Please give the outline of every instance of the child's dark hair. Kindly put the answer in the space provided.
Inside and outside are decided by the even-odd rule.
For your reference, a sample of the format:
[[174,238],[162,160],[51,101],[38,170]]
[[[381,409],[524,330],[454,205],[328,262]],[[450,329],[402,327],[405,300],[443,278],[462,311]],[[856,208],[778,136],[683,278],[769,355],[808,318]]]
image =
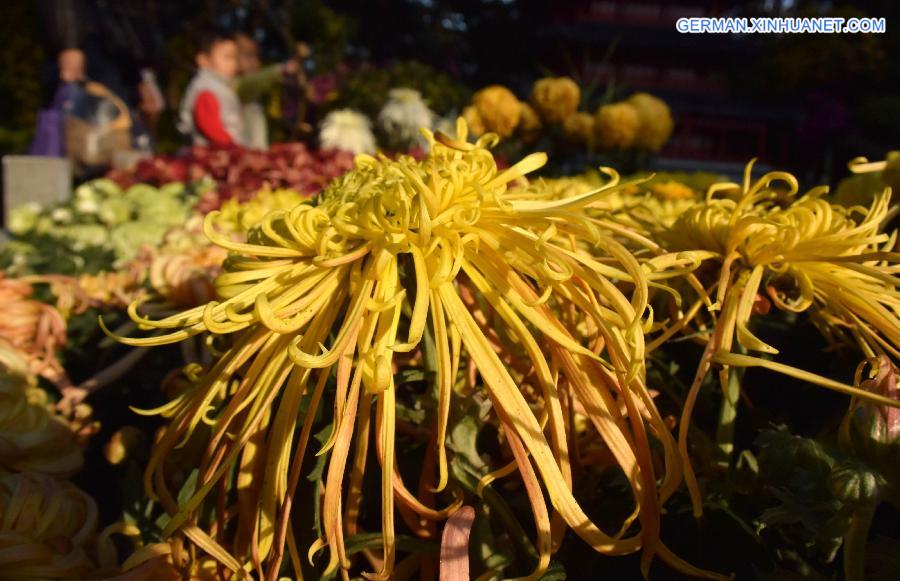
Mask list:
[[235,34],[232,32],[214,28],[200,30],[195,38],[196,54],[208,54],[212,49],[214,45],[223,42],[235,40]]

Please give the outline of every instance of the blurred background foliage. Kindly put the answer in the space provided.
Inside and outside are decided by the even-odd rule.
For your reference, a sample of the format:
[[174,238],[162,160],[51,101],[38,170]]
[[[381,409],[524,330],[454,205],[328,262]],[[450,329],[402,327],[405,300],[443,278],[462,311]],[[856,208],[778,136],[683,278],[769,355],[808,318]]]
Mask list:
[[[473,91],[492,83],[503,83],[524,99],[534,78],[550,74],[573,76],[593,96],[641,90],[620,79],[597,84],[585,70],[629,62],[638,52],[656,50],[662,63],[668,51],[653,48],[653,38],[622,44],[634,34],[625,28],[598,39],[573,41],[565,35],[583,24],[576,14],[596,8],[585,0],[566,2],[511,0],[224,0],[185,0],[177,2],[150,1],[164,52],[159,59],[159,77],[170,108],[160,123],[160,149],[171,152],[182,144],[173,127],[174,108],[194,68],[191,41],[197,30],[212,24],[251,33],[260,43],[263,60],[271,63],[292,56],[294,41],[304,41],[312,47],[309,75],[332,75],[339,88],[337,98],[312,111],[312,122],[335,107],[354,107],[372,116],[390,87],[404,85],[420,90],[432,109],[443,115],[459,110]],[[726,85],[722,99],[698,106],[719,109],[743,102],[786,116],[781,128],[790,134],[786,153],[774,162],[809,179],[835,182],[846,174],[845,161],[859,154],[877,158],[900,143],[900,98],[894,86],[900,75],[900,35],[764,35],[734,40],[743,47],[720,73]],[[0,98],[5,118],[0,127],[0,153],[21,153],[27,148],[37,110],[47,97],[53,58],[42,45],[39,26],[29,0],[8,0],[0,6],[4,43],[0,73]],[[900,13],[898,3],[881,0],[834,2],[799,0],[753,0],[716,7],[723,16],[873,16],[887,18],[888,29]],[[705,52],[698,49],[691,58],[703,61]],[[706,6],[711,2],[686,2],[686,6]],[[678,121],[678,98],[671,100]],[[276,127],[273,136],[286,135]]]

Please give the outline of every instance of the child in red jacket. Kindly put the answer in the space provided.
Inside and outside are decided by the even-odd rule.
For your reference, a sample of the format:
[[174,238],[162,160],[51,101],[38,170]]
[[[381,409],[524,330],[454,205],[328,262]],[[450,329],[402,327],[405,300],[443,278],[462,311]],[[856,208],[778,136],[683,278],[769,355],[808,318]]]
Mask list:
[[196,59],[199,70],[188,86],[181,104],[179,118],[179,130],[192,138],[193,144],[224,146],[234,145],[245,146],[241,104],[235,91],[234,80],[238,69],[237,46],[233,36],[222,33],[209,33],[201,38]]

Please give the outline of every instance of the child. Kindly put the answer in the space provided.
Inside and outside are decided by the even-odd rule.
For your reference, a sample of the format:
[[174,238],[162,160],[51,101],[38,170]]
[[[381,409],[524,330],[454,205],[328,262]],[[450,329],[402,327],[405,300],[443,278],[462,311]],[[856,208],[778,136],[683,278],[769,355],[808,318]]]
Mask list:
[[243,120],[248,146],[257,149],[268,149],[268,132],[267,121],[261,100],[288,76],[296,76],[301,70],[299,61],[293,59],[283,63],[262,67],[259,57],[259,48],[255,40],[249,34],[239,33],[236,38],[240,76],[236,80],[236,89],[243,106]]
[[245,146],[245,139],[242,118],[242,108],[234,87],[234,79],[238,71],[237,46],[233,37],[222,33],[212,33],[202,36],[196,58],[199,70],[188,86],[181,104],[179,116],[179,131],[191,137],[194,145]]

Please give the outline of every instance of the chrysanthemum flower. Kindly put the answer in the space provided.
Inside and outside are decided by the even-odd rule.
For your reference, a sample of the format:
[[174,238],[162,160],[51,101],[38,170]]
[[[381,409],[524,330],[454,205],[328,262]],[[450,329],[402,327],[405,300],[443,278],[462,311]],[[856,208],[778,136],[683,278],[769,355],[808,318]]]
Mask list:
[[0,360],[0,470],[29,471],[56,476],[65,476],[73,474],[82,466],[83,458],[74,436],[64,421],[53,412],[46,392],[37,386],[34,377],[27,368],[27,364],[14,352],[4,347],[0,347],[4,352]]
[[8,226],[10,232],[17,235],[26,235],[34,228],[43,211],[42,206],[35,202],[29,202],[13,208],[9,215]]
[[[232,251],[216,284],[220,300],[156,322],[131,313],[143,328],[169,330],[169,335],[122,341],[136,345],[158,345],[205,333],[231,336],[216,364],[196,376],[194,387],[157,411],[171,420],[149,462],[146,484],[172,516],[166,535],[178,530],[235,572],[256,568],[274,580],[292,527],[289,515],[313,423],[325,388],[334,389],[333,432],[320,453],[331,452],[324,476],[323,535],[310,552],[328,546],[330,570],[349,570],[344,531],[355,531],[369,435],[374,430],[381,473],[382,552],[376,577],[389,578],[395,562],[395,510],[399,507],[431,521],[446,518],[459,504],[434,509],[420,501],[405,487],[395,459],[395,369],[404,355],[418,350],[426,333],[433,339],[438,408],[433,433],[439,491],[450,479],[445,443],[451,398],[462,397],[455,388],[461,358],[466,357],[479,377],[528,491],[536,521],[540,559],[534,578],[546,568],[564,527],[551,525],[541,482],[555,511],[554,522],[565,523],[598,551],[615,556],[644,549],[644,571],[655,554],[687,574],[706,575],[677,558],[659,540],[660,506],[680,484],[682,473],[676,447],[644,382],[644,330],[649,325],[647,276],[624,246],[589,221],[584,206],[621,186],[614,179],[603,189],[556,201],[532,188],[508,188],[508,184],[545,164],[545,154],[534,154],[501,172],[486,147],[497,139],[490,134],[469,145],[465,123],[460,119],[456,139],[426,133],[432,148],[425,160],[358,157],[355,169],[331,184],[316,201],[267,215],[240,244],[213,231],[214,215],[206,222],[209,238]],[[583,409],[631,484],[636,510],[617,533],[604,533],[585,514],[572,494],[567,414],[563,414],[562,389],[569,405]],[[194,494],[178,503],[165,478],[165,458],[203,422],[211,431]],[[215,498],[234,522],[204,532],[198,525],[204,507]],[[498,355],[497,347],[521,353],[525,376]],[[482,326],[479,313],[490,313],[503,332]],[[663,458],[652,458],[650,439],[658,441]],[[305,395],[311,403],[302,414],[297,407]]]
[[103,307],[124,308],[138,297],[143,291],[142,284],[146,275],[146,267],[133,261],[124,265],[120,269],[113,272],[102,272],[95,274],[82,275],[78,277],[76,285],[79,297],[86,306]]
[[398,142],[411,146],[416,144],[420,146],[426,145],[421,138],[420,128],[433,128],[436,116],[429,108],[418,91],[407,88],[394,88],[389,93],[388,100],[378,114],[378,124],[384,132]]
[[621,207],[611,218],[637,232],[649,236],[658,236],[662,234],[676,222],[681,215],[697,204],[697,200],[688,198],[682,199],[665,199],[646,193],[638,195],[627,196],[621,200]]
[[211,245],[200,245],[185,251],[170,253],[158,253],[153,256],[149,271],[148,280],[154,291],[168,302],[177,307],[188,307],[206,303],[216,298],[213,282],[220,271],[227,254],[219,247]]
[[629,194],[620,198],[620,202],[611,218],[639,233],[653,237],[661,234],[671,227],[684,212],[699,202],[700,194],[686,184],[672,180],[661,180],[657,178],[633,187],[631,191],[622,193]]
[[97,507],[92,499],[69,482],[59,481],[44,475],[30,473],[0,474],[0,570],[0,577],[24,581],[35,580],[85,578],[96,567],[88,555],[88,550],[95,537],[97,521]]
[[[877,195],[870,208],[836,206],[823,199],[828,187],[818,187],[795,199],[799,184],[791,174],[774,171],[751,183],[752,162],[747,167],[742,185],[726,183],[711,187],[705,202],[688,208],[660,239],[664,247],[703,262],[718,263],[715,279],[706,281],[715,301],[712,308],[719,313],[685,405],[679,436],[683,455],[687,456],[687,427],[700,384],[714,362],[725,367],[718,373],[723,389],[728,393],[729,367],[759,366],[784,373],[818,385],[889,406],[899,405],[894,400],[766,359],[733,352],[735,344],[746,350],[776,355],[778,351],[755,336],[750,329],[751,316],[765,312],[773,305],[780,310],[795,313],[809,312],[812,320],[830,341],[855,344],[869,358],[884,355],[895,359],[900,357],[900,304],[897,275],[900,253],[891,252],[896,238],[880,231],[889,206],[890,189]],[[691,470],[685,471],[697,513],[700,509],[699,492]],[[691,317],[680,319],[673,327],[681,328]],[[737,195],[727,198],[714,197],[720,193]]]
[[534,109],[526,102],[520,102],[520,120],[518,130],[521,137],[526,143],[533,142],[538,136],[542,125],[540,117]]
[[487,132],[482,119],[475,106],[470,105],[470,106],[465,107],[461,115],[466,122],[472,135],[478,137]]
[[848,165],[853,172],[858,174],[863,173],[879,173],[886,187],[891,187],[893,191],[900,190],[900,151],[892,151],[887,153],[884,160],[876,162],[871,162],[863,157],[853,159]]
[[560,123],[577,111],[581,99],[580,89],[576,82],[568,77],[549,77],[540,79],[534,83],[532,91],[531,101],[544,120],[550,123]]
[[652,183],[648,187],[651,193],[659,199],[675,201],[679,200],[694,199],[698,194],[690,187],[682,183],[674,181],[668,180],[666,181],[660,181]]
[[[900,447],[900,408],[882,404],[876,405],[868,401],[854,398],[842,426],[841,435],[846,440],[845,444],[859,456],[873,464],[891,464],[891,470],[896,470],[895,454]],[[900,370],[888,357],[882,355],[877,358],[865,361],[856,370],[855,385],[866,391],[878,394],[895,401],[900,401],[900,389],[897,384]]]
[[324,149],[334,149],[348,151],[355,154],[364,153],[374,153],[376,149],[376,141],[371,129],[371,123],[367,117],[360,112],[350,109],[343,109],[329,112],[322,121],[319,134],[320,145]]
[[161,240],[172,225],[153,221],[133,221],[122,224],[110,232],[110,242],[119,260],[123,263],[135,258],[143,248],[156,246]]
[[[848,163],[848,167],[854,175],[847,177],[838,184],[834,197],[836,202],[846,206],[870,204],[875,195],[881,192],[886,187],[890,187],[894,193],[900,191],[900,151],[892,151],[887,153],[884,160],[872,162],[864,157],[855,158]],[[897,213],[900,207],[895,204],[892,212]]]
[[[221,273],[223,263],[227,257],[227,250],[210,242],[203,234],[203,217],[195,214],[183,227],[170,231],[159,248],[153,249],[138,259],[147,265],[147,279],[154,292],[171,304],[180,307],[193,307],[215,299],[214,279]],[[271,189],[265,186],[252,199],[244,201],[233,198],[226,201],[214,216],[216,230],[231,237],[234,241],[245,242],[249,230],[267,214],[277,210],[291,210],[309,197],[293,189]]]
[[240,233],[242,237],[268,213],[277,210],[290,210],[310,197],[296,190],[285,188],[272,189],[265,186],[249,200],[243,201],[233,198],[223,203],[217,216],[216,223],[216,228],[226,232],[230,231]]
[[592,144],[595,132],[594,125],[594,116],[586,112],[575,112],[563,120],[563,129],[567,137],[577,143]]
[[647,93],[636,93],[625,101],[637,110],[640,121],[640,128],[635,142],[635,146],[654,152],[659,151],[669,139],[672,133],[674,125],[670,109],[664,101]]
[[61,313],[53,306],[31,299],[32,287],[28,280],[9,278],[0,273],[0,302],[3,306],[3,315],[0,319],[0,345],[7,345],[20,352],[27,360],[33,372],[59,384],[67,383],[64,370],[56,357],[56,351],[66,343],[66,323]]
[[518,99],[509,89],[501,85],[491,85],[476,92],[473,97],[472,103],[487,131],[495,133],[502,138],[508,137],[513,134],[519,124],[521,116],[521,108]]
[[597,142],[601,147],[613,149],[627,149],[635,145],[641,128],[640,116],[636,108],[627,102],[620,102],[601,106],[597,111],[594,120],[594,129]]
[[[543,196],[544,195],[551,199],[561,200],[579,196],[598,190],[604,185],[604,180],[601,175],[595,172],[588,172],[580,175],[554,178],[543,178],[533,181],[530,185],[539,190]],[[610,188],[607,194],[600,199],[604,201],[612,199],[621,199],[621,194],[635,186],[628,185],[620,189],[616,188]],[[604,205],[604,209],[619,208],[619,204]],[[590,207],[595,208],[600,205],[595,200]]]

